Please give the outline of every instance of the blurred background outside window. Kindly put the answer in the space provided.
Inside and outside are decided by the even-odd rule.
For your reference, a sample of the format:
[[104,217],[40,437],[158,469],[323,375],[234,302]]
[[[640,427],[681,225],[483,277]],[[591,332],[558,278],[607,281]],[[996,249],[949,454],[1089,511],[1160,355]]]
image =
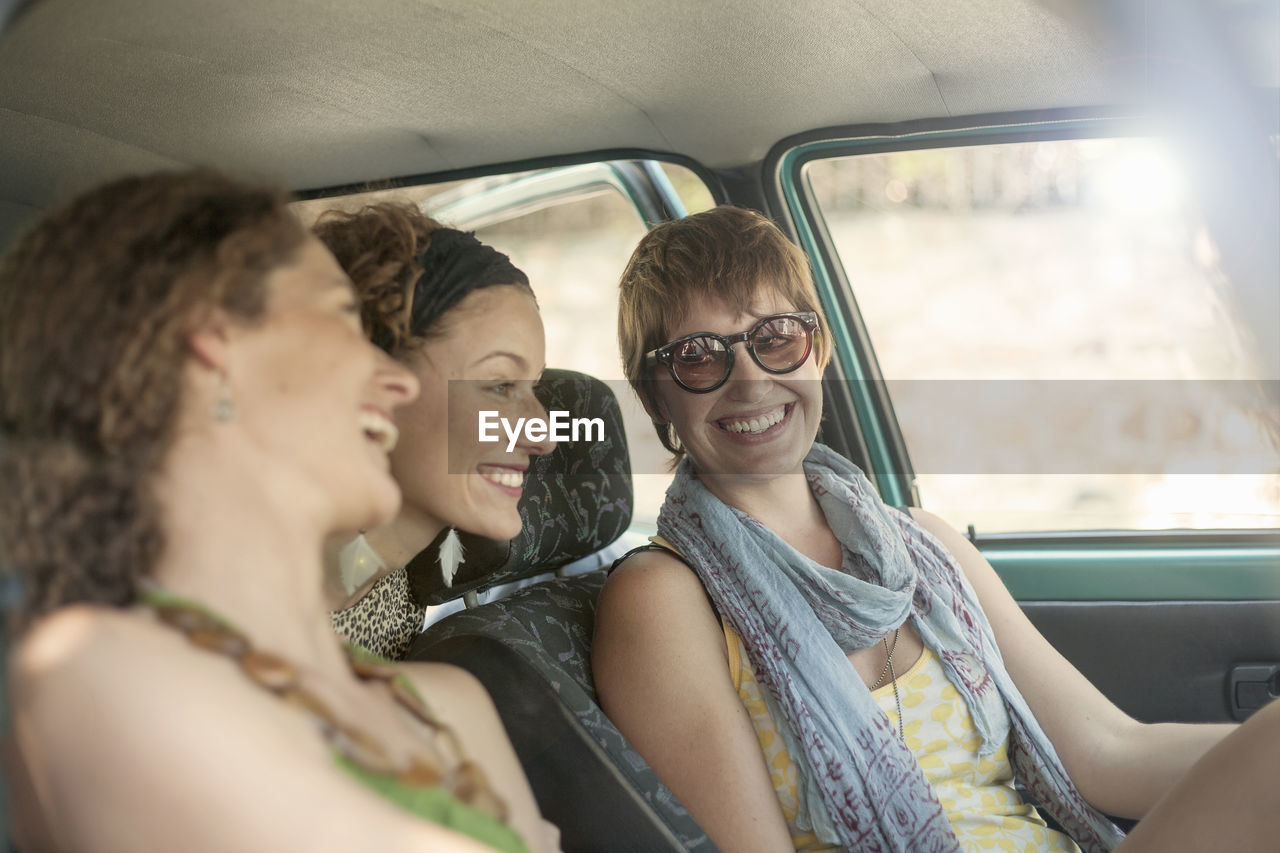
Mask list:
[[[1262,382],[1274,390],[1280,377],[1268,375],[1238,316],[1213,242],[1188,189],[1188,175],[1175,150],[1160,139],[1131,137],[999,144],[854,156],[810,163],[805,175],[850,282],[906,441],[923,506],[961,529],[972,523],[979,533],[1051,530],[1280,527],[1280,453],[1274,396],[1268,404]],[[1256,251],[1280,251],[1274,242]]]

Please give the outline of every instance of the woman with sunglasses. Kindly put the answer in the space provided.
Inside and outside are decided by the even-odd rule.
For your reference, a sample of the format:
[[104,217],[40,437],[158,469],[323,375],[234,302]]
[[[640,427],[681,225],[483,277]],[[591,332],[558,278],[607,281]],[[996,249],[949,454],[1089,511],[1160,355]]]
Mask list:
[[[599,601],[592,667],[602,707],[720,848],[737,852],[790,850],[1108,850],[1122,835],[1103,814],[1140,818],[1191,763],[1229,730],[1228,726],[1141,725],[1114,707],[1037,633],[988,564],[966,539],[929,513],[887,507],[859,469],[815,440],[822,412],[821,374],[832,353],[805,258],[768,219],[747,210],[723,207],[655,227],[638,245],[621,280],[619,335],[626,373],[678,467],[658,520],[656,544],[620,561]],[[1051,829],[1013,787],[1022,783],[1066,832]]]
[[553,846],[492,704],[473,678],[449,666],[387,664],[342,647],[331,630],[323,594],[321,549],[328,536],[386,522],[401,504],[386,458],[396,441],[391,414],[419,395],[415,376],[364,338],[356,292],[334,258],[292,215],[286,194],[204,171],[127,178],[85,194],[36,225],[7,255],[0,272],[0,538],[5,568],[21,582],[21,607],[7,616],[18,641],[8,661],[17,760],[6,754],[6,773],[18,785],[19,847],[33,851],[509,851],[548,851]]

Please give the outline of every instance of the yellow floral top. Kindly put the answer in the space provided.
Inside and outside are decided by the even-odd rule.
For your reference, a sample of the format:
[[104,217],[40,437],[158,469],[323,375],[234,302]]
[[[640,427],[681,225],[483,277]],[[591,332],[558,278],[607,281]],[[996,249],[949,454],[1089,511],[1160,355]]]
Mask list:
[[[965,853],[980,851],[1062,851],[1080,853],[1071,838],[1048,828],[1033,807],[1025,803],[1015,790],[1005,742],[988,759],[977,755],[980,742],[964,700],[948,680],[937,658],[926,647],[919,660],[896,680],[904,718],[905,740],[934,788]],[[740,638],[726,623],[724,627],[731,673],[740,698],[753,724],[797,853],[840,850],[819,842],[814,835],[797,829],[797,769],[770,714]],[[872,694],[897,730],[898,712],[891,683]]]

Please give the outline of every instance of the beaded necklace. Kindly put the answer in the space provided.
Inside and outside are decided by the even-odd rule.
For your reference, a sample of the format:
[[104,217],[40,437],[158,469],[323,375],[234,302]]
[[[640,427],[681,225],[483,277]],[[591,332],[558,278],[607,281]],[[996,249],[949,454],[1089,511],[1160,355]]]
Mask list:
[[462,801],[504,822],[508,818],[507,806],[492,789],[482,769],[467,758],[455,733],[434,716],[406,676],[391,664],[353,645],[346,646],[352,672],[363,681],[382,683],[397,704],[434,732],[443,748],[453,758],[451,768],[443,770],[430,760],[416,755],[397,761],[376,738],[337,718],[323,700],[307,689],[295,664],[271,652],[255,649],[244,634],[200,605],[157,590],[145,590],[140,597],[162,623],[182,633],[195,647],[231,658],[250,681],[306,714],[326,741],[339,756],[362,770],[394,779],[400,785],[424,787],[442,786]]

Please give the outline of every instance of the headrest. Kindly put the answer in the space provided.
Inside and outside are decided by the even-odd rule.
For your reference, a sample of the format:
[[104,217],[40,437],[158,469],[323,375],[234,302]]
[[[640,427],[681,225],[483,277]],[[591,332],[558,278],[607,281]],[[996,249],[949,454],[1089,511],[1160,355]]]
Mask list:
[[439,548],[449,530],[444,531],[406,566],[411,594],[420,605],[437,605],[475,591],[552,571],[609,546],[629,527],[632,513],[632,483],[629,457],[621,413],[612,390],[601,380],[572,370],[546,370],[536,392],[547,411],[568,411],[571,418],[600,418],[604,426],[603,439],[559,443],[550,454],[532,458],[519,505],[524,527],[514,540],[494,540],[458,531],[465,556],[449,586],[445,586],[438,560]]

